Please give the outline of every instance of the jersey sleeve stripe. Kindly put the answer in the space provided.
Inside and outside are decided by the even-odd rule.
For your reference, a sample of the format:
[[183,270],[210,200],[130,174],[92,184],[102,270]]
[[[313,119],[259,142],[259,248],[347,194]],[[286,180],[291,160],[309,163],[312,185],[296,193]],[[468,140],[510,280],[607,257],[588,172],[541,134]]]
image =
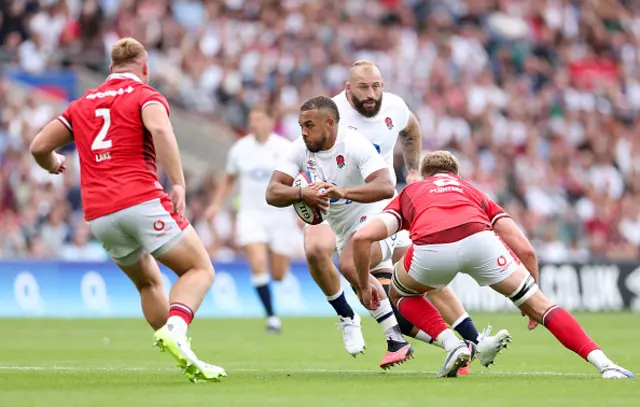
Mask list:
[[142,110],[146,107],[150,105],[155,104],[164,105],[159,101],[155,100],[151,100],[149,101],[148,101],[142,105],[141,110]]
[[72,131],[72,127],[70,123],[69,123],[67,119],[66,119],[62,116],[58,116],[57,119],[59,121],[69,129],[69,131]]
[[507,213],[503,212],[494,216],[490,223],[491,223],[492,227],[496,221],[501,218],[505,217],[509,217],[509,215]]
[[402,225],[402,218],[400,214],[399,215],[396,211],[389,209],[387,209],[382,212],[387,213],[389,213],[395,216],[398,222],[398,229],[399,227],[399,230]]

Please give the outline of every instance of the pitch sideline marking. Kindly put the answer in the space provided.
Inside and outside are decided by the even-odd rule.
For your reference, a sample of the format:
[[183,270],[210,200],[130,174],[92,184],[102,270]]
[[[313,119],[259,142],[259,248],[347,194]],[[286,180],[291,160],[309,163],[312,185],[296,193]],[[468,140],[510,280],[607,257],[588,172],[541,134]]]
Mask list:
[[[94,372],[98,371],[107,372],[115,372],[138,371],[144,372],[175,371],[179,371],[175,368],[131,367],[92,367],[70,366],[12,366],[0,365],[0,371],[44,371],[48,370],[57,371],[86,372]],[[376,370],[354,369],[334,369],[296,368],[289,369],[273,368],[256,369],[248,368],[226,369],[231,372],[298,373],[336,373],[340,374],[357,373],[366,373],[385,374],[384,372]],[[597,375],[584,373],[542,371],[541,371],[534,371],[530,372],[475,372],[471,375],[538,376],[558,376],[581,377],[597,377]],[[435,374],[438,373],[434,371],[414,370],[401,370],[389,374]]]

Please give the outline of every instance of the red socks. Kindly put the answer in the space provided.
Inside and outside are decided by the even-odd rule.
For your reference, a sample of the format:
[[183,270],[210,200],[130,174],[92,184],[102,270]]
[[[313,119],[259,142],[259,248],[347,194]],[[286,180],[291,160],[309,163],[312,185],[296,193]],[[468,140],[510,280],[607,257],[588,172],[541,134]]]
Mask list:
[[427,299],[422,296],[411,296],[409,297],[403,297],[398,303],[397,307],[400,312],[407,320],[430,336],[435,339],[444,331],[449,327],[444,321],[440,313]]
[[194,313],[189,306],[181,303],[172,303],[170,306],[169,317],[175,316],[183,319],[186,323],[188,325],[191,323],[194,317]]
[[568,312],[555,304],[547,310],[543,316],[542,323],[565,347],[581,356],[582,358],[586,359],[589,353],[595,350],[599,349],[598,345],[589,338],[575,318]]

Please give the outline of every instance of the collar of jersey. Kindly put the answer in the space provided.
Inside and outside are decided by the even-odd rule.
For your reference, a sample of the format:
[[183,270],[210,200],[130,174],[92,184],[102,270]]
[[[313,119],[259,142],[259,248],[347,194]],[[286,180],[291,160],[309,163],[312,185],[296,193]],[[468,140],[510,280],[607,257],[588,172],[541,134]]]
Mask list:
[[142,82],[139,77],[132,73],[128,73],[126,72],[124,73],[114,73],[110,74],[107,78],[107,81],[115,79],[131,79],[136,81],[142,83]]

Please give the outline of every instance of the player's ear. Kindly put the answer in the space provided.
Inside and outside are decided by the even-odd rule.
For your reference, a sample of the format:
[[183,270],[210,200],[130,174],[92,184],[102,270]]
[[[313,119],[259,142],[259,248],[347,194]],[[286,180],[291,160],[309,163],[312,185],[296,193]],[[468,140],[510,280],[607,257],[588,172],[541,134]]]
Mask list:
[[113,68],[111,64],[109,67],[109,72],[112,73],[113,73]]
[[346,91],[350,91],[351,90],[351,86],[349,82],[347,80],[345,83],[345,89]]
[[336,125],[336,123],[335,118],[330,115],[328,115],[327,118],[326,123],[330,128],[334,128]]

